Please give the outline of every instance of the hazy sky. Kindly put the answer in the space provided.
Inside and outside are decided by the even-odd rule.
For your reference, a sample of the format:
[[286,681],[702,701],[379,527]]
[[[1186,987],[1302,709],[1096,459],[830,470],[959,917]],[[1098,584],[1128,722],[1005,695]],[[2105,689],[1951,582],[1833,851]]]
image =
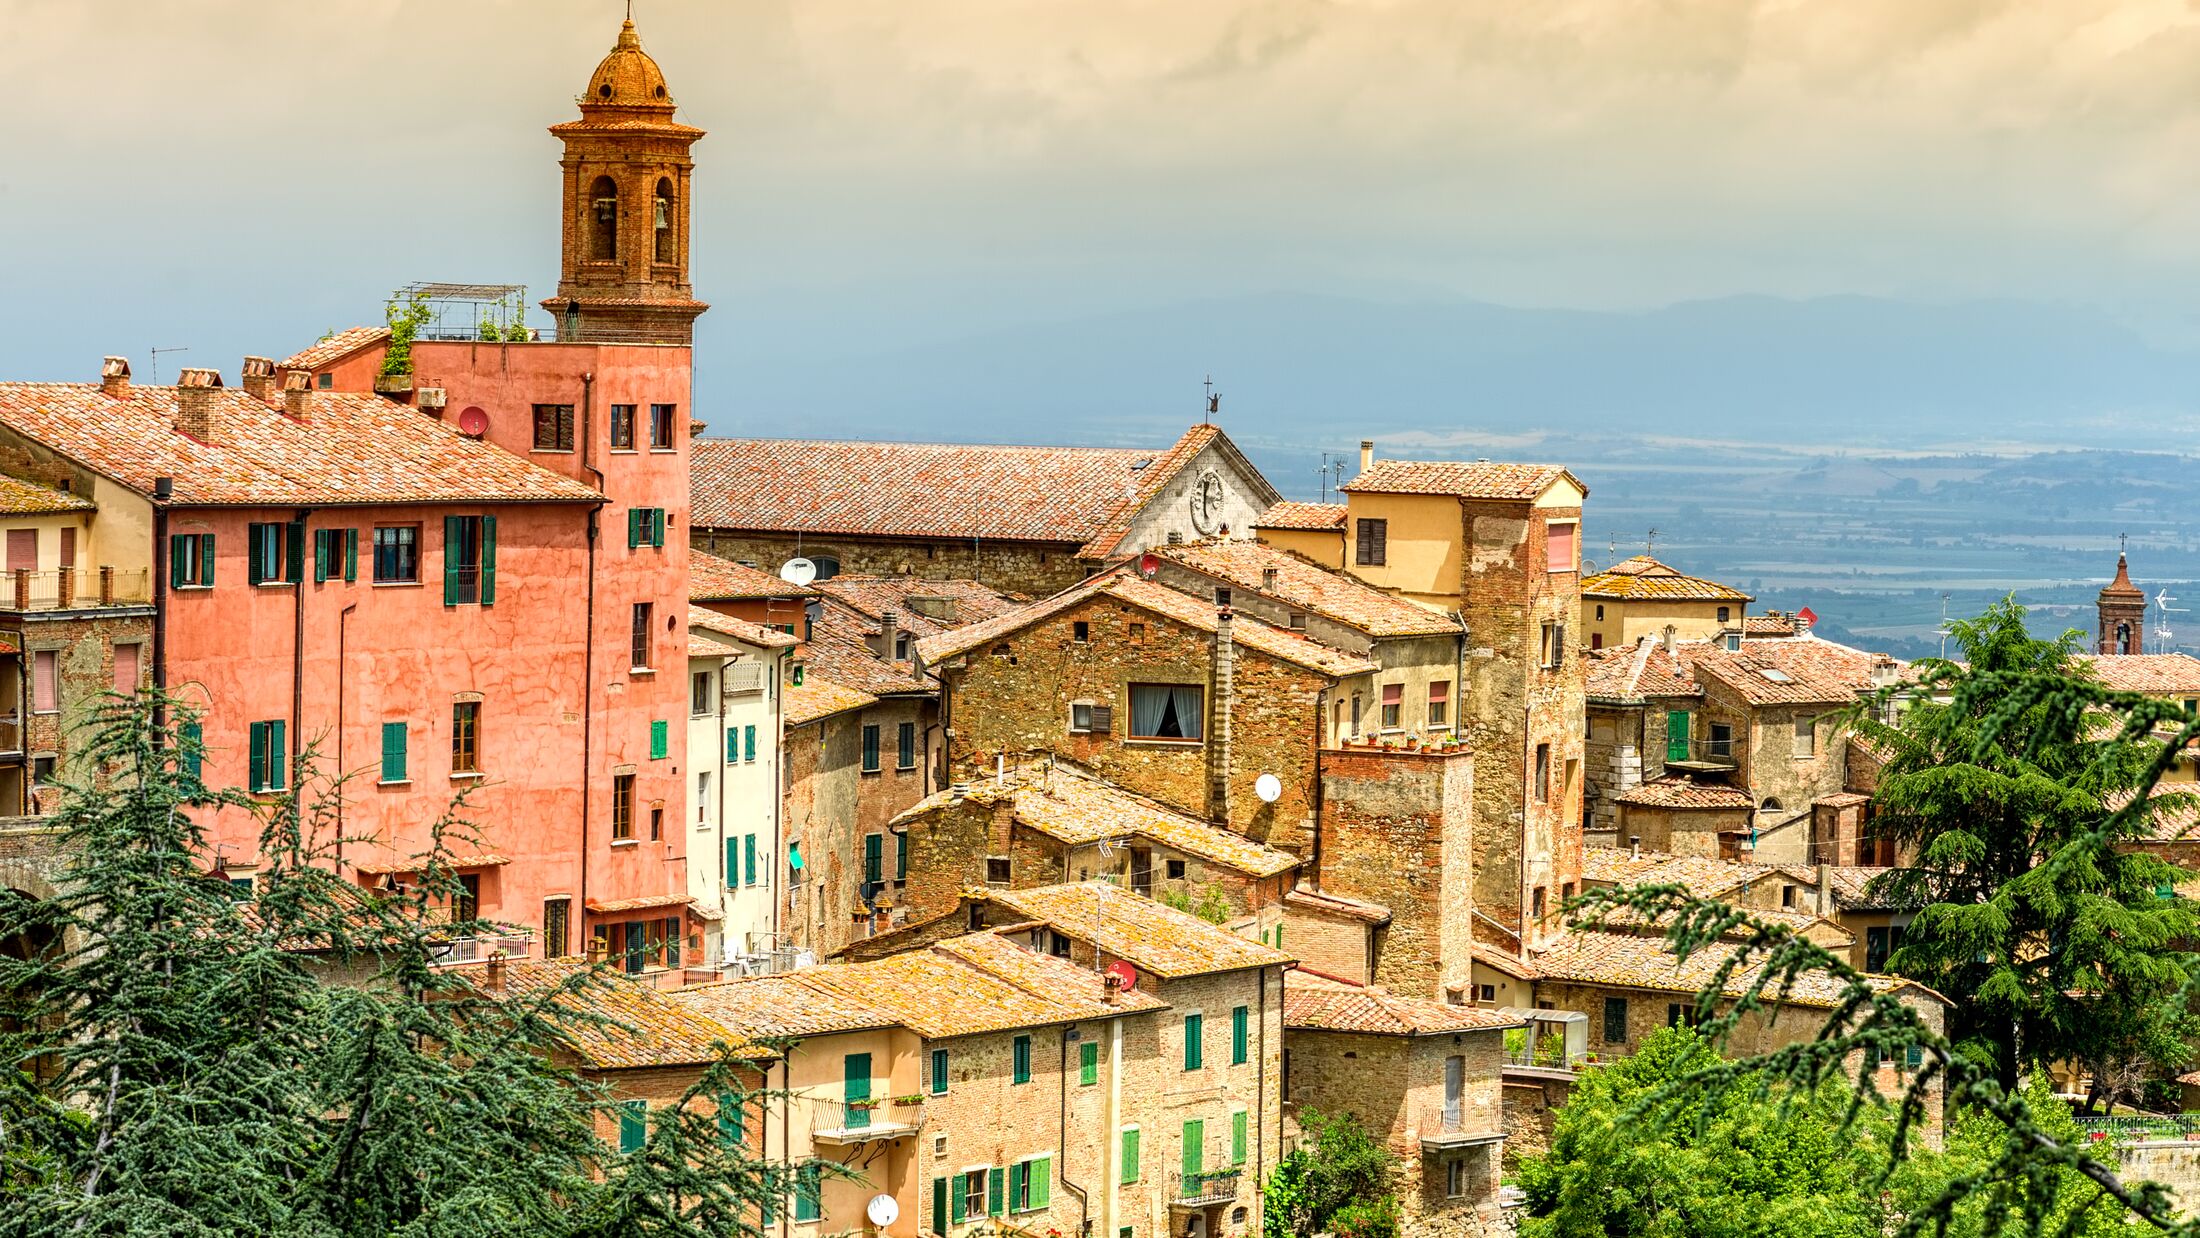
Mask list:
[[[801,350],[827,335],[885,345],[1195,295],[1273,290],[1469,297],[1518,304],[1631,308],[1737,292],[2036,298],[2105,308],[2162,336],[2200,336],[2200,0],[637,0],[637,20],[688,121],[711,131],[697,151],[696,289],[721,309],[701,320],[700,365],[755,348]],[[101,353],[180,344],[233,378],[243,351],[285,353],[333,326],[376,319],[386,291],[410,279],[508,280],[546,296],[555,277],[557,123],[618,28],[617,0],[0,0],[0,286],[7,294],[0,376],[91,379]]]

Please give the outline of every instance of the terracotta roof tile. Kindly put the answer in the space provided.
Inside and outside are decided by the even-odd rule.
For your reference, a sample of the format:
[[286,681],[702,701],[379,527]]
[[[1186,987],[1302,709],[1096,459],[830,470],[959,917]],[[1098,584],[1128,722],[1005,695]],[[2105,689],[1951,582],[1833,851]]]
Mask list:
[[1553,465],[1480,462],[1450,462],[1382,459],[1337,489],[1349,493],[1381,493],[1449,495],[1472,499],[1528,501],[1536,498],[1562,478],[1587,491],[1567,470]]
[[[1571,931],[1531,956],[1541,978],[1585,984],[1644,989],[1661,992],[1693,994],[1711,981],[1720,966],[1740,948],[1738,943],[1712,943],[1691,954],[1685,963],[1677,962],[1663,937],[1583,928]],[[1801,976],[1787,998],[1792,1005],[1830,1009],[1841,1001],[1841,984],[1820,972]],[[1946,1001],[1927,987],[1893,977],[1874,976],[1871,984],[1880,991],[1909,990],[1935,1000]],[[1739,996],[1761,968],[1752,966],[1739,970],[1723,991],[1729,996]]]
[[1072,543],[1080,547],[1105,531],[1146,483],[1145,471],[1165,462],[1175,449],[1121,449],[764,439],[698,439],[693,443],[692,520],[697,527],[804,533]]
[[[932,664],[983,647],[1100,593],[1207,633],[1217,631],[1215,606],[1119,569],[1099,574],[1052,597],[987,620],[920,641],[916,650],[925,663]],[[1373,671],[1372,662],[1239,614],[1233,621],[1233,640],[1240,645],[1327,675],[1340,677]]]
[[1676,642],[1675,650],[1668,652],[1656,637],[1644,636],[1637,643],[1587,652],[1585,695],[1596,700],[1620,703],[1635,703],[1649,697],[1699,697],[1702,691],[1688,666],[1694,652],[1711,648],[1707,642]]
[[1668,884],[1681,886],[1695,896],[1720,899],[1751,883],[1775,881],[1804,885],[1815,885],[1815,869],[1805,866],[1740,863],[1711,857],[1589,846],[1583,850],[1582,877],[1585,883],[1620,885]]
[[204,391],[213,406],[214,442],[201,442],[174,429],[178,388],[133,386],[122,397],[109,397],[95,384],[0,383],[0,423],[147,495],[159,476],[174,478],[174,505],[294,506],[376,503],[601,501],[598,492],[485,442],[462,436],[453,425],[374,395],[315,390],[310,418],[300,422],[238,389],[216,388]]
[[1923,905],[1921,901],[1896,899],[1886,893],[1884,886],[1876,884],[1880,877],[1895,870],[1883,867],[1831,866],[1829,873],[1835,904],[1839,908],[1854,910],[1913,910]]
[[[505,963],[505,993],[511,995],[542,998],[564,985],[576,986],[556,1002],[566,1008],[593,1012],[612,1022],[597,1024],[570,1020],[559,1023],[556,1034],[589,1066],[600,1070],[707,1064],[728,1056],[747,1056],[744,1038],[733,1029],[674,999],[672,995],[581,959]],[[485,966],[464,968],[464,975],[479,988],[487,974]],[[581,979],[593,970],[593,979]]]
[[1046,922],[1070,936],[1097,943],[1104,952],[1163,978],[1176,978],[1264,966],[1281,966],[1294,961],[1292,956],[1104,882],[1085,882],[1016,890],[983,889],[976,894],[1031,919]]
[[1755,804],[1748,792],[1724,783],[1702,782],[1686,774],[1669,774],[1642,783],[1615,797],[1615,803],[1644,807],[1689,810],[1752,810]]
[[790,727],[805,725],[838,714],[867,707],[879,703],[877,697],[811,672],[805,666],[802,684],[786,684],[783,694],[783,724]]
[[1627,600],[1747,602],[1753,600],[1750,595],[1714,581],[1685,575],[1665,564],[1647,556],[1635,556],[1581,581],[1581,596]]
[[1284,894],[1282,901],[1287,905],[1302,908],[1314,914],[1337,915],[1380,926],[1391,923],[1393,913],[1387,906],[1296,886]]
[[898,628],[919,639],[1009,612],[1032,600],[1024,595],[1006,593],[971,579],[928,580],[912,576],[839,575],[817,583],[813,589],[855,614],[876,622],[889,610],[896,615]]
[[690,555],[690,601],[724,601],[754,599],[808,597],[814,592],[810,587],[792,585],[772,574],[707,553],[698,551]]
[[95,505],[82,497],[16,478],[0,476],[0,515],[41,515],[95,510]]
[[585,905],[591,912],[606,913],[665,908],[684,907],[696,901],[691,895],[671,893],[599,902],[591,900]]
[[295,369],[316,370],[372,345],[380,344],[390,337],[389,327],[356,326],[332,334],[282,361],[277,367],[278,372]]
[[2075,654],[2079,664],[2091,667],[2100,683],[2112,690],[2159,696],[2200,696],[2200,660],[2184,653],[2119,655]]
[[1776,611],[1745,616],[1743,626],[1745,636],[1752,638],[1767,638],[1790,637],[1797,635],[1799,629],[1795,617],[1791,614]]
[[[986,781],[970,787],[964,796],[981,804],[1008,803],[1017,822],[1072,847],[1132,837],[1147,839],[1253,877],[1275,876],[1300,866],[1300,858],[1143,798],[1072,765],[1026,766],[1008,772],[1004,782]],[[938,792],[896,816],[891,824],[903,825],[957,802],[954,791]]]
[[699,630],[729,637],[759,648],[770,649],[791,648],[800,642],[794,636],[753,622],[691,605],[688,614],[688,621],[691,632]]
[[1207,446],[1222,436],[1218,426],[1202,424],[1190,428],[1169,450],[1147,467],[1138,471],[1132,491],[1079,551],[1081,558],[1105,559],[1115,554],[1128,533],[1132,519],[1152,501]]
[[[1157,548],[1154,554],[1249,593],[1257,593],[1379,637],[1456,634],[1460,625],[1449,616],[1384,592],[1343,573],[1322,568],[1303,558],[1251,540],[1209,540]],[[1268,586],[1266,572],[1275,572],[1274,586]]]
[[1845,703],[1898,675],[1901,665],[1887,655],[1871,653],[1813,637],[1786,640],[1745,640],[1738,652],[1710,645],[1689,656],[1696,678],[1713,677],[1754,705]]
[[856,999],[808,983],[804,977],[815,968],[767,976],[685,986],[669,994],[674,1001],[751,1039],[777,1039],[893,1027],[892,1017]]
[[1348,516],[1347,504],[1313,503],[1293,501],[1282,501],[1272,505],[1254,520],[1252,527],[1256,529],[1278,529],[1323,531],[1344,529]]
[[1341,1032],[1399,1036],[1437,1035],[1476,1031],[1496,1031],[1524,1025],[1525,1019],[1496,1011],[1399,996],[1367,988],[1319,978],[1300,970],[1286,973],[1283,1020],[1287,1030]]
[[880,697],[931,694],[937,690],[937,679],[929,674],[918,675],[911,660],[895,661],[874,651],[866,638],[878,634],[877,626],[861,616],[828,600],[819,610],[805,641],[804,661],[813,669],[838,684]]

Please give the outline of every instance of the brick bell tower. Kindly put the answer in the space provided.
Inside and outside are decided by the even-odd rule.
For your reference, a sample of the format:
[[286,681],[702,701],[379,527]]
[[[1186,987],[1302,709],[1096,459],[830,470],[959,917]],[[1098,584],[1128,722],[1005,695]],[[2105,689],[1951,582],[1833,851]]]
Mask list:
[[630,17],[578,100],[581,117],[549,128],[564,143],[562,258],[557,294],[541,303],[557,322],[561,340],[691,344],[694,319],[709,307],[693,298],[689,275],[691,147],[705,131],[674,121],[675,105],[658,65],[643,49]]
[[2126,556],[2120,551],[2115,579],[2100,591],[2097,602],[2099,619],[2097,653],[2105,655],[2136,654],[2142,653],[2147,602],[2146,596],[2129,578]]

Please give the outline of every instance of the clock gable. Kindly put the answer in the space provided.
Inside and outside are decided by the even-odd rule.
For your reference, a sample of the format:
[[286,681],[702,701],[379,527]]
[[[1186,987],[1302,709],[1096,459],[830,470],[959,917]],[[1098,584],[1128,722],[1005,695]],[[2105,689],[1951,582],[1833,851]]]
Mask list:
[[1180,541],[1194,541],[1214,537],[1251,538],[1253,520],[1282,496],[1223,433],[1214,430],[1210,439],[1128,518],[1126,532],[1111,557],[1127,557],[1169,542],[1171,533]]

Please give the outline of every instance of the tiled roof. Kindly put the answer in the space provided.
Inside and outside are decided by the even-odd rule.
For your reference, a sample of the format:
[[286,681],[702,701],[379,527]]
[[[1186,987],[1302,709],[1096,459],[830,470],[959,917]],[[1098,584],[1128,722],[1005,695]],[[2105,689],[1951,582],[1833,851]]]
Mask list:
[[2080,665],[2090,666],[2101,684],[2113,690],[2160,696],[2200,696],[2200,660],[2184,653],[2115,655],[2075,654]]
[[[1577,928],[1532,954],[1541,978],[1584,984],[1633,988],[1663,992],[1693,994],[1710,982],[1720,966],[1740,948],[1738,943],[1711,943],[1691,954],[1685,963],[1678,963],[1663,937]],[[1831,1009],[1842,1000],[1842,985],[1831,977],[1815,971],[1799,977],[1786,999],[1790,1004]],[[1927,987],[1893,977],[1874,976],[1871,984],[1879,991],[1909,990],[1936,1000],[1946,1001]],[[1723,989],[1727,996],[1739,996],[1762,967],[1753,965],[1740,969]]]
[[[726,1056],[754,1056],[743,1052],[744,1038],[731,1028],[674,999],[670,994],[598,966],[592,979],[579,979],[592,968],[584,959],[505,963],[505,994],[541,998],[566,985],[575,986],[556,1000],[564,1008],[591,1011],[610,1023],[565,1019],[556,1024],[556,1035],[589,1066],[600,1070],[707,1064]],[[486,984],[487,966],[465,968],[465,976],[479,988]]]
[[1344,504],[1312,503],[1293,501],[1282,501],[1272,505],[1254,520],[1252,527],[1256,529],[1327,530],[1340,530],[1344,528],[1348,515],[1348,506]]
[[313,370],[321,368],[367,347],[387,340],[391,335],[389,327],[356,326],[334,333],[284,360],[277,367],[278,372],[295,369]]
[[1834,704],[1850,701],[1898,673],[1900,665],[1892,658],[1813,637],[1784,640],[1744,641],[1738,652],[1711,645],[1692,655],[1691,663],[1698,678],[1711,675],[1753,705]]
[[1899,900],[1886,893],[1883,886],[1874,887],[1878,878],[1895,870],[1882,867],[1830,866],[1829,877],[1835,904],[1839,908],[1853,910],[1914,910],[1923,904],[1917,900]]
[[1702,782],[1686,774],[1669,774],[1642,783],[1615,797],[1615,803],[1644,807],[1689,810],[1753,810],[1754,802],[1747,791],[1724,783]]
[[[989,781],[972,786],[964,795],[980,803],[1009,803],[1017,822],[1073,847],[1129,837],[1144,838],[1244,874],[1265,878],[1297,868],[1301,860],[1292,854],[1262,845],[1234,832],[1165,807],[1070,765],[1025,766],[1007,774],[1005,784]],[[898,815],[891,824],[904,824],[955,802],[955,793],[939,792]]]
[[866,637],[878,634],[877,624],[829,599],[820,609],[805,641],[804,659],[808,666],[838,684],[880,697],[896,695],[928,695],[937,690],[937,680],[929,674],[918,675],[911,660],[896,661],[873,650]]
[[1389,924],[1392,919],[1392,911],[1387,907],[1374,903],[1301,887],[1296,887],[1284,893],[1283,904],[1302,908],[1316,915],[1337,915],[1379,926]]
[[723,601],[752,599],[806,597],[814,592],[811,588],[792,584],[772,574],[704,552],[696,552],[689,555],[690,585],[689,596],[691,601]]
[[1167,465],[1176,449],[1119,449],[760,439],[695,439],[691,480],[694,525],[707,528],[895,537],[1088,543],[1118,519],[1130,496],[1142,492],[1148,470]]
[[662,894],[599,902],[591,900],[585,905],[592,912],[607,913],[666,908],[684,907],[694,902],[693,896],[685,894]]
[[1583,851],[1582,877],[1584,882],[1622,885],[1677,884],[1698,897],[1722,898],[1747,884],[1776,880],[1806,886],[1815,884],[1815,871],[1809,867],[1742,863],[1709,857],[1602,847],[1586,847]]
[[598,492],[495,446],[463,436],[452,424],[371,394],[313,391],[309,418],[299,421],[236,388],[204,389],[213,411],[214,442],[201,442],[175,429],[178,388],[133,386],[122,397],[109,397],[95,384],[0,383],[0,423],[149,496],[158,477],[174,478],[174,505],[305,506],[373,503],[601,501]]
[[1657,637],[1645,636],[1636,643],[1587,652],[1585,695],[1595,700],[1619,703],[1636,703],[1647,697],[1701,696],[1701,688],[1689,670],[1688,657],[1698,650],[1708,650],[1709,642],[1677,642],[1674,651],[1667,651]]
[[1338,489],[1350,493],[1379,493],[1451,495],[1472,499],[1532,501],[1562,478],[1587,492],[1565,469],[1550,465],[1480,462],[1448,462],[1401,460],[1380,460]]
[[753,622],[691,605],[688,612],[688,621],[691,632],[701,630],[726,636],[756,647],[768,649],[782,649],[792,647],[800,643],[794,636]]
[[911,576],[840,575],[817,583],[814,589],[850,611],[874,621],[870,631],[877,631],[877,621],[890,611],[896,614],[897,627],[917,639],[1003,614],[1031,601],[1028,597],[1003,592],[971,579],[928,580]]
[[1745,638],[1759,638],[1793,637],[1798,634],[1798,625],[1794,616],[1788,613],[1773,611],[1761,614],[1744,616],[1743,627]]
[[[1216,632],[1216,607],[1119,569],[1102,573],[1056,595],[983,622],[970,625],[918,642],[918,653],[928,665],[984,646],[1100,594],[1205,632]],[[1232,622],[1234,643],[1331,676],[1341,677],[1373,671],[1374,665],[1366,660],[1239,614]]]
[[1725,585],[1705,579],[1685,575],[1665,564],[1647,556],[1636,556],[1581,580],[1581,592],[1584,597],[1670,601],[1749,602],[1751,596]]
[[1033,920],[1044,921],[1070,936],[1096,942],[1103,952],[1167,979],[1291,963],[1294,957],[1154,901],[1103,882],[1085,882],[1016,890],[987,889],[975,893]]
[[1380,991],[1315,977],[1302,971],[1286,972],[1283,1019],[1288,1030],[1342,1032],[1400,1036],[1451,1034],[1474,1031],[1495,1031],[1524,1025],[1525,1021],[1515,1016],[1470,1006],[1397,996]]
[[95,510],[95,505],[82,497],[16,478],[0,476],[0,515],[40,515]]
[[[1836,922],[1810,911],[1781,908],[1743,907],[1743,911],[1757,920],[1785,927],[1796,935],[1809,937],[1829,947],[1854,945],[1854,936]],[[1637,931],[1653,930],[1662,934],[1674,922],[1671,915],[1651,917],[1630,908],[1615,908],[1596,918],[1597,924],[1616,930]],[[1755,929],[1737,925],[1722,935],[1738,940],[1753,936]]]
[[[1153,553],[1207,576],[1305,610],[1378,637],[1454,634],[1461,630],[1458,623],[1446,615],[1389,594],[1345,574],[1323,568],[1295,555],[1251,540],[1209,540],[1157,548]],[[1273,587],[1265,583],[1268,571],[1276,573]]]
[[813,673],[805,666],[803,681],[800,685],[790,683],[784,687],[783,704],[783,724],[790,727],[804,725],[827,717],[877,704],[878,698],[870,694],[835,682],[827,677]]
[[1842,791],[1815,798],[1812,802],[1814,806],[1824,806],[1836,808],[1861,806],[1870,802],[1871,796],[1856,792]]
[[[422,856],[382,861],[372,861],[353,864],[359,873],[373,875],[417,873],[423,871],[427,862]],[[442,864],[451,871],[503,866],[511,863],[509,856],[493,853],[482,853],[446,857]]]
[[685,986],[669,994],[674,1001],[751,1039],[779,1039],[894,1027],[893,1018],[861,1001],[808,983],[806,977],[817,968],[809,968],[775,975]]

